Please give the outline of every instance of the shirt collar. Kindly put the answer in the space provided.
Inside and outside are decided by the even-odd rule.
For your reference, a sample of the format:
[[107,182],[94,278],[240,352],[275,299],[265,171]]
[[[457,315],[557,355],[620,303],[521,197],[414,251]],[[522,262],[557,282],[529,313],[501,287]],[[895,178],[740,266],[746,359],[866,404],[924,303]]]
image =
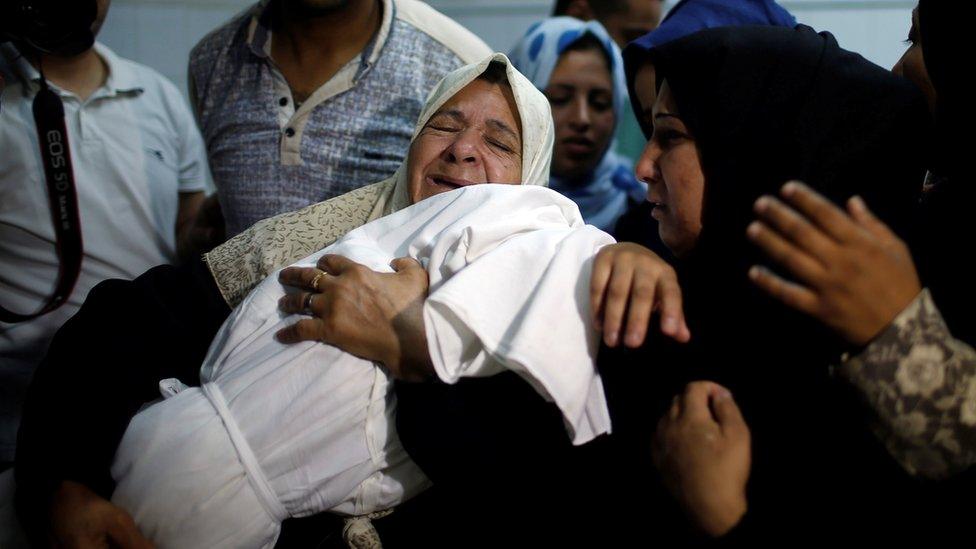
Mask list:
[[[92,96],[105,94],[112,95],[120,93],[139,92],[143,91],[143,86],[138,82],[138,77],[128,64],[124,63],[112,50],[100,43],[95,42],[94,49],[106,64],[108,74],[105,84]],[[40,88],[40,74],[28,60],[11,44],[3,44],[2,49],[2,54],[6,67],[10,69],[23,84],[25,95],[34,95]],[[69,93],[59,89],[55,84],[48,84],[61,95],[69,95]]]
[[[247,35],[247,44],[252,53],[258,57],[264,59],[270,58],[271,44],[271,0],[261,0],[252,10]],[[394,0],[382,0],[382,20],[380,28],[374,37],[364,48],[361,55],[361,69],[374,64],[378,58],[389,35],[395,15],[395,7]]]
[[117,93],[141,92],[144,88],[136,72],[132,68],[130,64],[122,61],[112,50],[100,43],[96,42],[94,45],[95,50],[104,61],[108,69],[108,76],[104,88]]

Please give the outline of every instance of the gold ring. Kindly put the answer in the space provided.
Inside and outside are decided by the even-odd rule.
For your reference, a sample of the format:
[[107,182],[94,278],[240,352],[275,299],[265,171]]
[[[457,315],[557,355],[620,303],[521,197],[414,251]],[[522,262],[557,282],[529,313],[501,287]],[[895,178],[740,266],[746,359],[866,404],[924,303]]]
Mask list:
[[318,286],[318,282],[321,278],[322,277],[326,275],[326,271],[320,271],[311,281],[311,285],[313,289],[317,291],[319,290]]
[[314,293],[309,293],[306,297],[304,301],[304,309],[309,312],[312,312],[312,301],[315,295]]

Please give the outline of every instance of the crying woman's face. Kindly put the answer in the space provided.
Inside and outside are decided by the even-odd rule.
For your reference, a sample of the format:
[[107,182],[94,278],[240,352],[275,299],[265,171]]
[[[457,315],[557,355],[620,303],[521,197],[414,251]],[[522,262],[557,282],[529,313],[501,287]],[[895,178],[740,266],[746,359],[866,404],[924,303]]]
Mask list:
[[412,144],[408,156],[408,185],[410,200],[414,203],[437,194],[465,186],[486,183],[520,184],[522,169],[522,144],[520,120],[512,91],[508,85],[476,79],[452,97],[429,119]]

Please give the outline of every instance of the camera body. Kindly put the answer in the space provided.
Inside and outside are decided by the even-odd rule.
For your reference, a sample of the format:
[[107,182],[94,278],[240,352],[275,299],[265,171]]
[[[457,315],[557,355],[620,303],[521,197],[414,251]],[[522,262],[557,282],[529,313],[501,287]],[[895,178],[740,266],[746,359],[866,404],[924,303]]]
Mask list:
[[4,0],[0,6],[0,43],[11,41],[27,46],[41,53],[69,56],[78,54],[90,48],[94,42],[92,27],[97,15],[97,0]]

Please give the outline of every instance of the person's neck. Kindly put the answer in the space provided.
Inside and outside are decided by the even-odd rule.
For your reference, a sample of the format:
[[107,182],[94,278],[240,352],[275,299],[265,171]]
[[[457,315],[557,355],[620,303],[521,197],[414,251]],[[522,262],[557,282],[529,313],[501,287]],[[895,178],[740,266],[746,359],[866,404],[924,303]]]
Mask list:
[[28,60],[36,70],[43,69],[44,77],[50,82],[65,90],[75,94],[84,102],[96,90],[104,84],[108,76],[108,68],[103,59],[95,52],[94,47],[76,55],[67,57],[44,54],[40,54],[40,68],[38,64],[38,54],[26,54]]
[[289,56],[299,65],[307,66],[343,64],[359,54],[377,32],[382,22],[382,0],[351,0],[347,5],[330,11],[311,14],[297,5],[297,0],[278,1],[273,48],[278,52]]

